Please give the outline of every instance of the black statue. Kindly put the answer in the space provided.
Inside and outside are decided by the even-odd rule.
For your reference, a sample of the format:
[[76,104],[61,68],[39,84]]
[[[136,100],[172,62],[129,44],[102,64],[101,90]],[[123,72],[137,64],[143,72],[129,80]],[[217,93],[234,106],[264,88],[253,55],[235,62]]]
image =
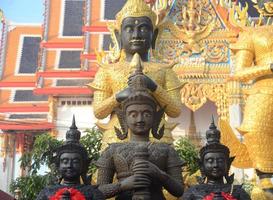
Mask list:
[[[36,200],[103,200],[105,199],[102,193],[94,186],[90,185],[90,178],[88,178],[87,173],[88,167],[90,163],[90,159],[86,150],[79,142],[81,134],[76,128],[74,116],[73,121],[69,131],[67,131],[66,136],[66,140],[65,144],[56,149],[54,154],[55,164],[61,176],[59,184],[54,185],[46,188],[41,191]],[[83,184],[80,183],[82,179]]]
[[[153,143],[149,141],[149,134],[151,130],[154,137],[159,139],[163,136],[164,126],[158,130],[160,122],[164,112],[164,109],[157,110],[158,104],[148,91],[140,62],[137,62],[137,69],[134,75],[134,79],[129,81],[129,87],[132,92],[129,97],[124,100],[121,104],[121,109],[116,111],[121,126],[121,130],[115,127],[117,135],[121,140],[126,139],[129,134],[129,142],[125,143],[116,143],[110,144],[108,148],[103,152],[97,163],[98,169],[98,176],[97,181],[100,189],[107,199],[115,196],[119,200],[165,200],[162,190],[164,188],[173,195],[179,197],[183,195],[183,187],[181,173],[181,167],[184,163],[181,161],[173,147],[168,144],[162,143]],[[114,175],[116,175],[117,181],[113,182]],[[140,61],[137,54],[138,59],[132,59]]]
[[224,145],[220,143],[220,132],[215,125],[213,119],[208,131],[206,132],[207,144],[203,147],[201,149],[199,153],[200,159],[200,168],[202,176],[199,181],[201,184],[190,187],[183,195],[183,199],[188,200],[250,200],[249,196],[244,190],[241,185],[233,185],[234,175],[229,176],[229,170],[234,157],[230,157],[230,152],[228,148]]

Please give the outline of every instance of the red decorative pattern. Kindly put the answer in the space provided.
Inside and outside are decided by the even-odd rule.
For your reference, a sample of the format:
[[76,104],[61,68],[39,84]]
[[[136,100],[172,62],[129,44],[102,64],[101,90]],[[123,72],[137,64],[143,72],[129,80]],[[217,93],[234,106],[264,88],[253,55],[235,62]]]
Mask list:
[[[232,196],[232,195],[228,193],[223,192],[221,193],[222,197],[224,197],[225,200],[238,200]],[[214,193],[210,193],[210,194],[203,198],[203,200],[213,200],[215,195]]]
[[154,5],[156,1],[157,0],[146,0],[144,1],[148,4]]
[[61,200],[62,198],[62,196],[65,191],[69,191],[70,193],[71,200],[86,200],[84,196],[81,192],[76,189],[72,188],[64,188],[60,189],[56,192],[54,196],[50,197],[50,200]]

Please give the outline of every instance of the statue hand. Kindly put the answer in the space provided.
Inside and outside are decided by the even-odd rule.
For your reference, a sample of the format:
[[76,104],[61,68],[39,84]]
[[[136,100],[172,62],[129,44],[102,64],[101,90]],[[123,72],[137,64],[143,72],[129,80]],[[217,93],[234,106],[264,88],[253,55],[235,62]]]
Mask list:
[[[152,92],[154,92],[157,88],[157,86],[156,82],[155,82],[149,77],[145,75],[143,75],[143,77],[146,87]],[[133,74],[129,77],[128,81],[128,85],[130,86],[134,80],[134,79],[136,76],[137,75]]]
[[126,99],[127,98],[128,98],[132,91],[131,92],[131,88],[128,87],[123,90],[119,92],[115,95],[116,100],[120,103]]
[[133,171],[136,174],[140,174],[145,175],[151,177],[154,181],[154,179],[161,180],[162,180],[163,173],[157,166],[150,162],[145,160],[140,159],[136,159],[134,162]]
[[121,190],[124,191],[136,189],[149,187],[151,183],[151,182],[148,176],[142,175],[133,175],[129,177],[128,177],[121,181]]

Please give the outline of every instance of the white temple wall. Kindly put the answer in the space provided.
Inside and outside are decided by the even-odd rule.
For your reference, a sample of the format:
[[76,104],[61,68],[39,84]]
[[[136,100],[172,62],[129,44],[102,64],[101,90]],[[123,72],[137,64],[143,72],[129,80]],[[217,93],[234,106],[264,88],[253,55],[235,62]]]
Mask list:
[[[0,157],[0,190],[4,191],[5,192],[10,193],[9,188],[9,186],[12,180],[14,180],[15,174],[17,175],[17,173],[15,173],[15,165],[21,166],[20,165],[15,163],[15,157],[17,156],[13,156],[7,155],[6,158],[2,157]],[[15,143],[14,146],[15,148]]]
[[[205,137],[205,133],[209,128],[210,122],[211,124],[212,115],[214,116],[215,122],[217,126],[218,118],[217,109],[214,103],[210,101],[207,101],[203,106],[194,112],[195,123],[197,132],[201,134],[202,137]],[[187,132],[190,125],[190,109],[184,105],[183,104],[181,113],[179,117],[175,118],[168,118],[168,121],[174,123],[178,123],[177,127],[173,130],[172,134],[175,139],[179,138],[181,136],[185,136]]]
[[[75,99],[73,98],[60,98],[58,101],[57,114],[56,125],[58,132],[57,138],[60,139],[65,139],[65,134],[71,125],[72,121],[73,115],[75,115],[76,123],[76,125],[81,132],[83,137],[85,129],[94,127],[97,120],[94,115],[93,113],[93,109],[90,102],[92,98],[80,98],[80,97]],[[84,105],[68,105],[67,102],[70,101],[72,102],[74,100],[83,102],[81,104],[85,101],[87,103]],[[63,101],[67,101],[65,105],[61,105]]]

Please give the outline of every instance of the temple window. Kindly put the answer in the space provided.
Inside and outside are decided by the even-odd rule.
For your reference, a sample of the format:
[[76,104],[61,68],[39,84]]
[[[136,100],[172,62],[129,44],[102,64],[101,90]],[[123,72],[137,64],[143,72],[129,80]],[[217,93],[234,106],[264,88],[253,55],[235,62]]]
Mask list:
[[115,0],[115,3],[113,3],[113,0],[104,0],[104,14],[103,19],[106,20],[114,20],[115,18],[115,16],[120,9],[124,5],[127,0]]
[[91,82],[91,80],[89,79],[59,79],[57,80],[56,81],[55,87],[56,86],[62,87],[65,86],[72,87],[83,86]]
[[11,114],[9,117],[9,119],[47,119],[47,114]]
[[81,36],[83,35],[82,31],[83,21],[83,11],[85,1],[83,0],[65,0],[64,3],[63,23],[62,26],[61,30],[62,36]]
[[102,39],[103,41],[102,42],[102,46],[104,51],[108,51],[109,49],[109,47],[110,43],[113,47],[113,43],[110,35],[108,34],[104,34]]
[[38,64],[38,57],[41,39],[40,37],[34,36],[21,36],[20,41],[21,39],[21,45],[19,45],[18,59],[17,61],[16,74],[32,74],[36,72]]
[[81,51],[61,51],[60,54],[59,62],[58,64],[58,68],[63,69],[79,69],[80,67],[80,62],[81,64],[80,57]]
[[16,102],[41,102],[46,101],[48,100],[48,96],[44,95],[35,95],[33,94],[33,90],[16,90],[14,94],[14,96],[13,101]]

